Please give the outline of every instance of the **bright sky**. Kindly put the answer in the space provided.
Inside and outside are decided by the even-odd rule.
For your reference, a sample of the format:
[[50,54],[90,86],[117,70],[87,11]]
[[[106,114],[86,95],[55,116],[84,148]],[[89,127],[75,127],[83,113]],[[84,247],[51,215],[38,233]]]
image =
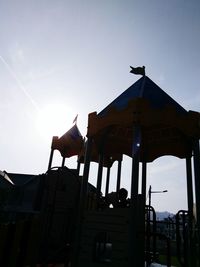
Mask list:
[[[138,66],[146,65],[146,74],[156,83],[186,109],[200,111],[200,92],[199,88],[200,66],[200,0],[170,0],[166,1],[154,0],[103,0],[99,1],[95,0],[21,0],[17,1],[7,0],[0,0],[0,80],[1,99],[0,110],[0,148],[1,152],[0,161],[0,169],[10,172],[39,174],[46,171],[50,152],[51,139],[52,135],[61,135],[71,127],[74,117],[78,114],[78,126],[83,135],[86,135],[88,113],[101,110],[139,78],[129,73],[129,65]],[[168,193],[152,195],[152,204],[158,210],[166,210],[174,212],[178,210],[187,208],[186,195],[186,180],[184,160],[180,160],[172,157],[167,157],[155,161],[148,166],[148,179],[147,188],[151,184],[153,190],[168,190]],[[130,159],[125,158],[122,168],[123,184],[128,186],[130,174]],[[66,160],[66,166],[76,166],[76,157]],[[113,177],[111,189],[115,189]],[[61,157],[58,162],[53,164],[61,164]],[[110,173],[115,177],[115,171]]]

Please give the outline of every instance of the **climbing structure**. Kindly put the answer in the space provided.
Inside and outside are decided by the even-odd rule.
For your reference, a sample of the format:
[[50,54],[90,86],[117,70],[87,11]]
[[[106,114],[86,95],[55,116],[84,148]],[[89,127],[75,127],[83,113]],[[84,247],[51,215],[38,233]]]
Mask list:
[[[74,257],[73,266],[91,266],[93,267],[105,264],[109,264],[109,266],[133,266],[137,267],[144,266],[145,258],[145,207],[146,185],[146,167],[148,162],[151,162],[157,158],[166,155],[170,155],[186,159],[187,177],[187,192],[189,221],[188,225],[189,229],[189,238],[188,258],[194,260],[189,260],[188,266],[196,266],[193,264],[198,264],[195,258],[195,249],[199,249],[200,216],[200,154],[199,149],[200,127],[200,113],[192,111],[187,111],[160,88],[147,76],[143,76],[99,113],[94,112],[90,114],[88,120],[87,145],[84,157],[84,169],[81,193],[81,198],[79,210],[79,218]],[[107,166],[108,172],[113,160],[117,159],[119,163],[119,171],[123,153],[132,158],[132,167],[130,195],[130,206],[124,209],[120,208],[111,208],[102,206],[102,171],[104,166]],[[97,185],[95,195],[95,204],[90,209],[87,205],[88,201],[88,194],[87,187],[91,160],[93,160],[94,151],[99,164],[97,176]],[[140,195],[138,190],[139,184],[139,163],[142,163],[142,192]],[[196,203],[197,222],[194,227],[193,214],[193,203]],[[193,188],[192,181],[191,158],[194,163],[194,179],[195,183]],[[105,193],[105,198],[108,192],[109,180],[109,174],[107,177],[107,189]],[[117,191],[120,187],[120,177],[117,178]],[[193,242],[194,230],[197,234],[197,239]],[[106,164],[110,159],[111,164]],[[193,196],[195,190],[195,201]]]

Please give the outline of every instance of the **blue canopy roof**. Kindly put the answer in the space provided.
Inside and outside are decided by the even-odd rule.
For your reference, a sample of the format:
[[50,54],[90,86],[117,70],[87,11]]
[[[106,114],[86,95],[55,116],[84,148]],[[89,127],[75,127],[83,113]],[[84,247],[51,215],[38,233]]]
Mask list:
[[180,113],[186,113],[187,111],[172,98],[166,93],[148,77],[147,76],[143,76],[120,95],[98,114],[98,116],[102,116],[106,115],[109,109],[114,107],[117,110],[122,110],[126,108],[128,104],[129,101],[138,98],[142,98],[147,99],[150,103],[151,107],[155,109],[162,109],[167,107],[168,106],[173,106],[179,114]]

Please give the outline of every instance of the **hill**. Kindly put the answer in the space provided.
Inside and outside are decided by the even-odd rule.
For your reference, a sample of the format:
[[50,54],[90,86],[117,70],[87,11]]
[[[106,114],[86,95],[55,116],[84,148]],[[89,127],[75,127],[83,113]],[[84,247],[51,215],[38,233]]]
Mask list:
[[156,211],[156,219],[162,221],[160,220],[164,220],[166,218],[174,216],[176,214],[171,213],[167,211],[159,212],[161,211]]

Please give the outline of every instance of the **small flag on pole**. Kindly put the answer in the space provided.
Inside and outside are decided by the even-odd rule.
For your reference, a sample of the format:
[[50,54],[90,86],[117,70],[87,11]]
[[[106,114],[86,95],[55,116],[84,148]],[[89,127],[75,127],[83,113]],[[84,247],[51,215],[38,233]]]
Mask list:
[[142,75],[145,76],[145,66],[141,67],[137,67],[135,68],[131,66],[130,65],[131,71],[130,69],[130,73],[138,75]]
[[76,124],[77,122],[78,114],[77,114],[73,121],[73,124]]

